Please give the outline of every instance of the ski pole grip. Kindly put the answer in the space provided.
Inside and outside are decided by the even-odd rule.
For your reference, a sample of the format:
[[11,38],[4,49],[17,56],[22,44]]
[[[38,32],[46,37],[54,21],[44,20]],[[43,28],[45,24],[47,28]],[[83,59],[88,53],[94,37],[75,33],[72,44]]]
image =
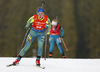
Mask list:
[[43,1],[41,2],[45,4],[45,1]]

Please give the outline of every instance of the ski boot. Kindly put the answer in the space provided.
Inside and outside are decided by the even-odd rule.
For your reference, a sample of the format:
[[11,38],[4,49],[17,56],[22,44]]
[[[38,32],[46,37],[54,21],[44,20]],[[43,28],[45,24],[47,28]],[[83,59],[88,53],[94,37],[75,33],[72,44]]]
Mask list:
[[62,56],[63,58],[67,58],[66,57],[63,53]]
[[20,60],[21,60],[22,56],[17,55],[19,56],[18,57],[12,64],[6,65],[7,67],[14,66],[18,65]]
[[6,65],[7,67],[14,66],[18,65],[20,60],[16,59],[12,64]]
[[40,66],[40,60],[41,56],[37,56],[36,62],[36,66]]
[[20,60],[16,59],[13,63],[13,65],[18,65]]
[[40,66],[40,60],[36,59],[36,66]]
[[49,53],[49,58],[52,58],[52,53]]
[[18,57],[13,63],[13,65],[18,65],[20,60],[21,60],[22,56],[18,55]]
[[66,56],[63,56],[63,58],[66,58]]

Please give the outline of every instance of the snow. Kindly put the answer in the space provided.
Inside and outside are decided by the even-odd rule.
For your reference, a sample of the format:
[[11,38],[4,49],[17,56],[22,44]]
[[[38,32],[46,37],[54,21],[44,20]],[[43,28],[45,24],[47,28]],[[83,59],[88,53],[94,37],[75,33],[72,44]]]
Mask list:
[[100,72],[100,59],[77,59],[65,58],[67,59],[59,58],[51,58],[53,59],[47,58],[45,61],[44,58],[41,58],[41,66],[45,66],[45,69],[42,69],[34,66],[35,64],[35,62],[36,58],[24,58],[26,57],[22,58],[22,59],[19,64],[18,66],[6,67],[6,65],[10,64],[17,58],[11,57],[0,57],[0,72]]

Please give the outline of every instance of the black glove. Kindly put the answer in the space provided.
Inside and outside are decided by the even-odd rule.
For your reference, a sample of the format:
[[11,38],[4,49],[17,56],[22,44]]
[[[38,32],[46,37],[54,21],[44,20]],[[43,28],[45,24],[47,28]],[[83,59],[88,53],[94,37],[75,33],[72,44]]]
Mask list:
[[25,27],[26,31],[28,28],[29,27]]
[[65,36],[60,36],[62,38]]

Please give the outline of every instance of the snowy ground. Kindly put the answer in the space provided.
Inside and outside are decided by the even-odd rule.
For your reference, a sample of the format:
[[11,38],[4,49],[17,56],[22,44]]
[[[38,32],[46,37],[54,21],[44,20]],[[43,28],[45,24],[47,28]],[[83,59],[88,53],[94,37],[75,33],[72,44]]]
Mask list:
[[40,66],[45,66],[46,68],[44,69],[38,68],[32,65],[35,65],[35,59],[37,58],[22,58],[22,59],[19,64],[18,66],[7,67],[5,66],[13,62],[16,58],[10,57],[11,58],[5,57],[1,57],[0,60],[0,72],[100,72],[100,59],[69,59],[71,58],[65,59],[55,58],[51,59],[47,58],[46,60],[42,59],[41,58],[41,63],[42,65]]

